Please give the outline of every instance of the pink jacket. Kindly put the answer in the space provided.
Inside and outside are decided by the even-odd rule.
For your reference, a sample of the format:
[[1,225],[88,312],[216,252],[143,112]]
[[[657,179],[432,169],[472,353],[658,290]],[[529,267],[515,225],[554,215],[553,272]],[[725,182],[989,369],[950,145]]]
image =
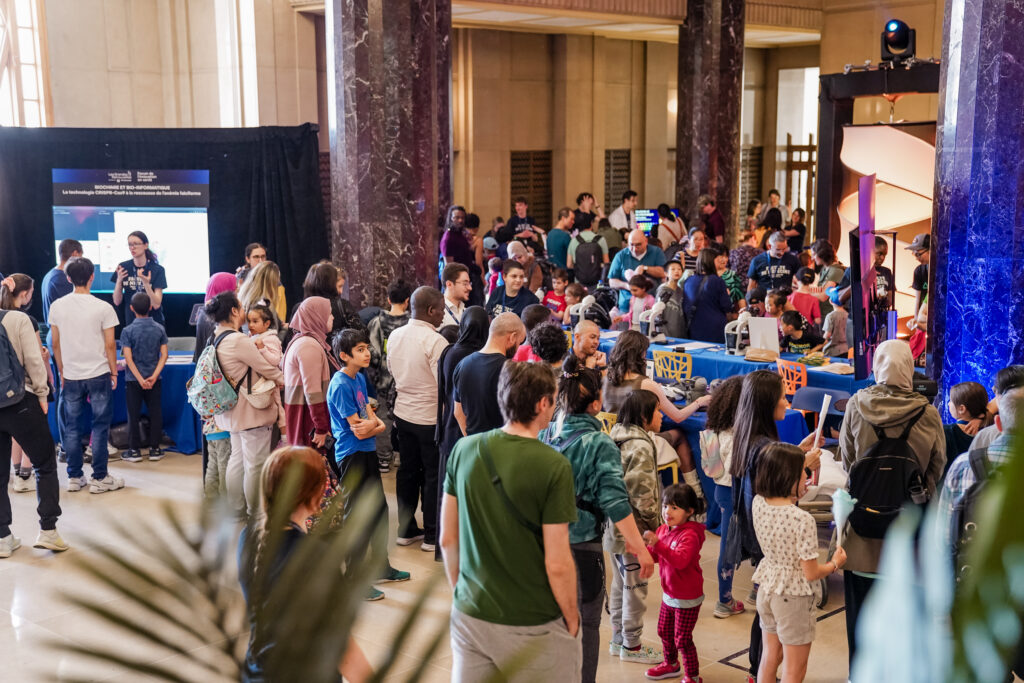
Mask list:
[[659,570],[663,591],[669,597],[680,600],[689,600],[702,597],[704,584],[700,564],[700,551],[705,539],[705,525],[695,522],[689,521],[676,527],[661,525],[656,532],[659,539],[655,545],[649,547],[650,554],[659,564]]
[[[243,378],[250,367],[253,371],[255,380],[256,374],[280,384],[283,383],[283,373],[279,368],[268,363],[254,343],[252,339],[241,333],[226,336],[217,348],[218,360],[222,371],[233,385]],[[215,417],[215,423],[220,430],[235,433],[249,429],[273,425],[277,421],[279,410],[275,403],[262,410],[257,409],[245,399],[241,397],[233,409]],[[214,338],[231,328],[218,324],[214,333]]]

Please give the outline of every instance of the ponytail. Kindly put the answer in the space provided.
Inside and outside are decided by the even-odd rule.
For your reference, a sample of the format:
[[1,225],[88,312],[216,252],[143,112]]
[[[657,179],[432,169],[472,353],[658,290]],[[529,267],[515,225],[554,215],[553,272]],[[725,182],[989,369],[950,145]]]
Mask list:
[[18,306],[15,305],[15,299],[21,294],[34,288],[34,281],[30,276],[19,273],[14,273],[0,281],[0,309],[7,310],[18,310]]
[[557,405],[560,415],[580,414],[584,413],[589,405],[601,397],[601,371],[585,367],[585,362],[581,360],[574,354],[569,354],[563,363],[558,385]]

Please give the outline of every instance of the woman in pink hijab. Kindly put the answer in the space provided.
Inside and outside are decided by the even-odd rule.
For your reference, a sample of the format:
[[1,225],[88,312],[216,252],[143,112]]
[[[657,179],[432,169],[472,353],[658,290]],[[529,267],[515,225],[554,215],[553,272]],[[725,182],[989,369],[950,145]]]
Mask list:
[[330,421],[326,401],[326,393],[332,371],[340,368],[327,342],[327,337],[333,323],[330,301],[326,298],[315,296],[305,299],[298,307],[292,317],[291,328],[295,333],[287,348],[283,363],[285,381],[284,402],[287,425],[287,438],[292,445],[322,448],[330,431]]
[[[237,284],[237,279],[235,275],[227,272],[219,272],[213,274],[208,281],[206,288],[204,303],[208,303],[221,293],[227,291],[235,291]],[[216,325],[200,310],[196,324],[196,341],[193,359],[193,363],[197,363],[200,354],[211,342],[211,337]]]

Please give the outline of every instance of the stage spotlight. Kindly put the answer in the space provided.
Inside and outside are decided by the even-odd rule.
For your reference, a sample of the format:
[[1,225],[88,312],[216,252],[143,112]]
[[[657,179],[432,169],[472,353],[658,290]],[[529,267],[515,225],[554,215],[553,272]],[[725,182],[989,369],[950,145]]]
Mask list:
[[897,64],[913,59],[915,55],[916,43],[916,31],[900,20],[892,19],[887,21],[881,34],[881,61]]

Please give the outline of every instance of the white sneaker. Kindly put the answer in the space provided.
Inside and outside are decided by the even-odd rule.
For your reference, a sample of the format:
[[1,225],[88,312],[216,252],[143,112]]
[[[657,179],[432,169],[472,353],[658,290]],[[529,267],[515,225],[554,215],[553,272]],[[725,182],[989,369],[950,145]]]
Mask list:
[[26,479],[19,476],[13,476],[12,488],[14,492],[27,492],[34,491],[36,488],[35,476],[31,476]]
[[67,489],[70,492],[77,492],[87,487],[88,483],[85,475],[80,477],[69,477]]
[[68,545],[61,537],[55,529],[50,530],[41,530],[38,535],[33,547],[47,549],[56,552],[61,552],[69,549]]
[[92,479],[89,488],[90,493],[97,494],[117,490],[123,488],[125,484],[124,480],[118,477],[108,474],[103,480]]
[[636,650],[630,650],[623,646],[620,650],[619,656],[621,661],[645,664],[659,664],[663,659],[662,654],[650,646],[642,645]]
[[396,541],[397,545],[402,546],[408,546],[412,545],[418,541],[422,541],[424,537],[423,533],[412,537],[398,537]]
[[436,544],[422,543],[420,547],[422,551],[432,553],[436,551]]
[[21,546],[21,540],[9,533],[6,537],[0,538],[0,558],[9,558],[13,552]]

